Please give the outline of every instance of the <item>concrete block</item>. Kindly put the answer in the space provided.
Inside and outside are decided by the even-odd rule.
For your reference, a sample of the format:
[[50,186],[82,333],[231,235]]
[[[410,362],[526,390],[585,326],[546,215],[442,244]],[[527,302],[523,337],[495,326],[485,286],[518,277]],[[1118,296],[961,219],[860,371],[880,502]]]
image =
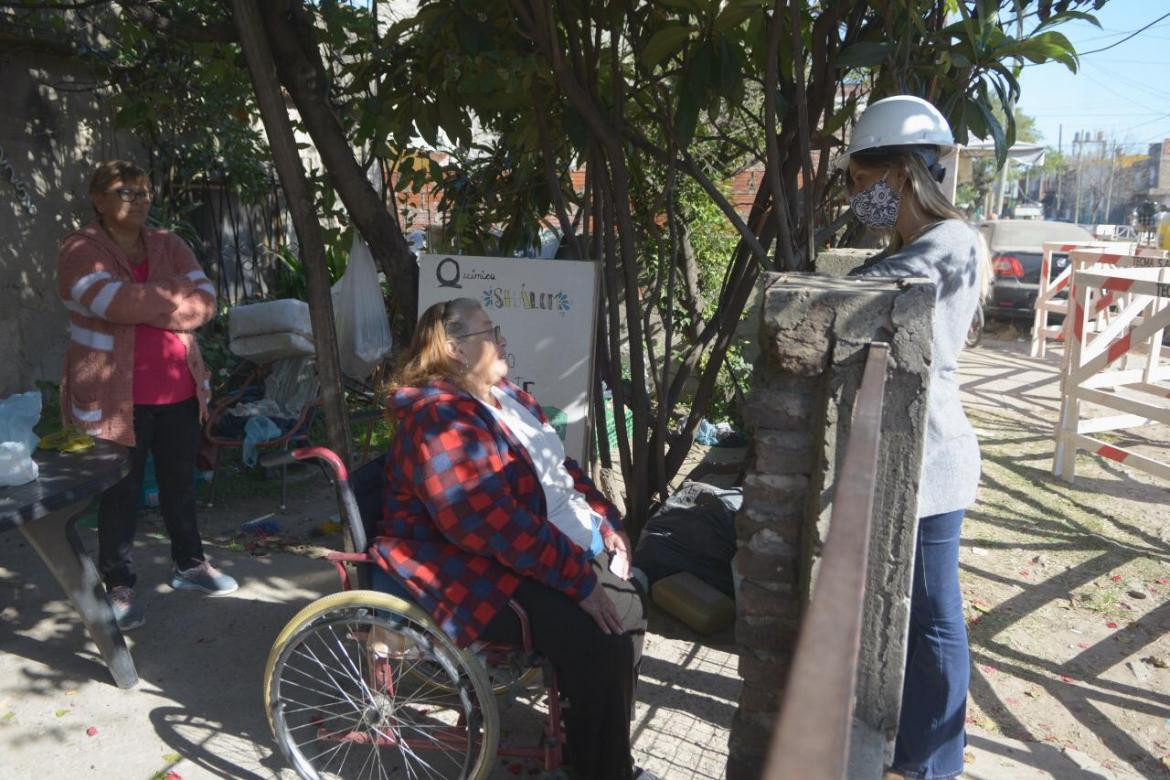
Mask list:
[[775,587],[768,587],[750,580],[744,580],[741,585],[737,603],[738,612],[746,616],[771,617],[799,620],[801,616],[801,603],[797,596],[795,585],[779,583],[767,583]]
[[819,252],[817,255],[815,264],[817,273],[835,277],[845,277],[853,270],[861,266],[870,257],[880,251],[875,249],[835,248]]
[[755,616],[738,613],[735,630],[736,642],[751,647],[776,652],[787,652],[794,649],[800,621],[793,619]]
[[779,687],[783,686],[789,670],[792,658],[791,653],[777,652],[769,652],[764,650],[744,648],[739,654],[738,671],[744,681],[750,683],[763,683]]
[[749,392],[744,414],[749,426],[785,430],[810,431],[814,423],[816,402],[821,392],[816,382],[803,378],[783,378],[771,372],[763,374]]
[[767,474],[781,475],[786,474],[810,474],[814,466],[816,449],[811,431],[779,431],[760,428],[755,433],[755,470]]
[[772,505],[754,504],[738,512],[735,519],[736,536],[740,539],[748,539],[759,531],[768,528],[777,531],[794,549],[800,542],[804,508],[803,496],[800,501]]
[[741,545],[733,559],[733,566],[740,576],[761,580],[772,580],[780,582],[796,583],[795,552],[784,555],[774,555],[761,553],[750,549],[741,539]]

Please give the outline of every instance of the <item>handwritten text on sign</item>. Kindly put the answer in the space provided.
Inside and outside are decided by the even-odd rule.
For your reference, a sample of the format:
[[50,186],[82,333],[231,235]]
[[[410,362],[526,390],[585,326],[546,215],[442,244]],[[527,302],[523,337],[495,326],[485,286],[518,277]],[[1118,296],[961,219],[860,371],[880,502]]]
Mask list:
[[536,397],[565,444],[566,453],[581,462],[585,460],[587,415],[592,373],[592,352],[598,265],[592,262],[441,255],[420,255],[419,314],[434,303],[464,297],[478,301],[505,338],[510,379]]

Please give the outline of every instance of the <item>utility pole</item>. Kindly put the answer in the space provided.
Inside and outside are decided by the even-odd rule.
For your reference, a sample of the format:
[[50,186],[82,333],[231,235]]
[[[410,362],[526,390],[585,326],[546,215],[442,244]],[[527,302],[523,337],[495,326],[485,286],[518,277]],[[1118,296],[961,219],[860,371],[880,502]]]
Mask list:
[[[1065,169],[1054,171],[1057,178],[1057,188],[1056,197],[1055,214],[1058,218],[1062,213],[1063,191],[1064,182],[1067,172],[1067,167],[1063,168]],[[1063,159],[1063,124],[1058,125],[1058,152]]]
[[1074,216],[1073,223],[1080,224],[1081,190],[1082,173],[1081,168],[1081,155],[1088,131],[1079,131],[1074,135],[1073,144],[1076,163],[1075,192]]
[[1107,223],[1111,223],[1110,216],[1112,192],[1117,159],[1118,149],[1115,144],[1110,155],[1110,166],[1107,184],[1103,221]]

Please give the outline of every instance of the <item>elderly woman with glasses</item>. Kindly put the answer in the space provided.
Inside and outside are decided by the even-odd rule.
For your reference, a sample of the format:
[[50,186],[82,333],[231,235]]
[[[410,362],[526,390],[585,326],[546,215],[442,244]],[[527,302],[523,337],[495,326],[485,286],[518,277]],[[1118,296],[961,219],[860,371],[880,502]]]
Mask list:
[[60,392],[63,423],[131,448],[131,473],[101,496],[98,515],[99,565],[120,628],[128,631],[145,623],[143,607],[135,597],[131,555],[146,457],[153,453],[163,518],[171,540],[172,588],[199,591],[216,595],[234,592],[238,583],[207,563],[197,527],[194,482],[200,423],[210,398],[209,376],[193,332],[213,317],[216,309],[215,289],[184,242],[170,231],[145,227],[153,194],[146,173],[132,162],[116,160],[98,164],[88,189],[96,220],[65,237],[58,260],[58,292],[69,314],[70,335]]
[[601,494],[565,449],[534,398],[507,380],[506,341],[478,302],[464,298],[432,306],[424,313],[390,387],[388,406],[399,422],[387,461],[386,503],[373,551],[383,569],[374,586],[411,596],[462,647],[477,639],[519,645],[522,631],[508,600],[519,602],[528,615],[534,647],[552,662],[570,706],[566,715],[567,744],[578,776],[619,780],[652,775],[633,766],[630,750],[630,722],[636,673],[645,627],[641,596],[628,577],[629,541],[620,526],[620,512]]

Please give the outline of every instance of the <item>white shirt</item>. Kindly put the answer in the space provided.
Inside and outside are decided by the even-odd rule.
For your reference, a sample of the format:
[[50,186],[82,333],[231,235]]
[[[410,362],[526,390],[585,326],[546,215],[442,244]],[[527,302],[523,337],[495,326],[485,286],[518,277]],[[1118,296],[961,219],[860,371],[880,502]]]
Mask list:
[[564,466],[565,452],[563,444],[551,425],[541,422],[525,407],[499,388],[493,387],[492,392],[500,407],[481,402],[516,438],[528,451],[545,495],[549,521],[581,548],[596,556],[604,549],[600,533],[602,517],[592,510],[585,498],[576,488],[572,477]]

